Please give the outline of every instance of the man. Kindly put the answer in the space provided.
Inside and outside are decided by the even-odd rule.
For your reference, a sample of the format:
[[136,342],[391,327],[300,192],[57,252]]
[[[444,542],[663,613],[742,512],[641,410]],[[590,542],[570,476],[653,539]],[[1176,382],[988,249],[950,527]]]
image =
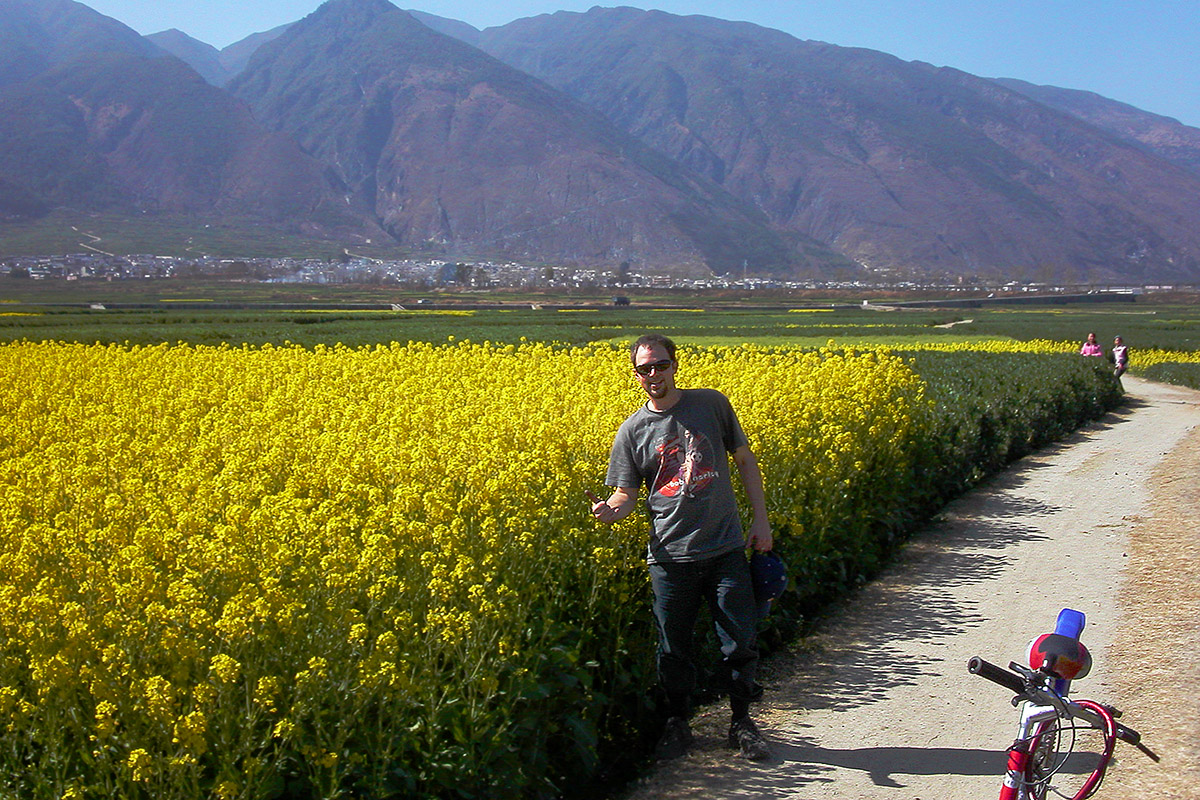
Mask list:
[[[635,509],[642,485],[647,486],[650,523],[648,558],[659,641],[658,674],[667,699],[667,724],[656,753],[661,759],[682,756],[691,745],[690,696],[696,679],[691,650],[694,626],[702,602],[710,608],[730,678],[729,691],[732,713],[728,742],[754,761],[771,757],[768,745],[747,712],[758,688],[755,679],[758,656],[756,645],[757,606],[745,551],[747,545],[765,553],[772,547],[761,472],[728,398],[713,389],[678,389],[674,380],[678,369],[675,344],[665,336],[653,334],[639,338],[630,349],[635,377],[649,399],[621,425],[612,447],[606,483],[616,489],[606,501],[591,494],[593,516],[606,524],[625,518]],[[734,496],[727,453],[731,454],[754,514],[749,535],[744,538]]]

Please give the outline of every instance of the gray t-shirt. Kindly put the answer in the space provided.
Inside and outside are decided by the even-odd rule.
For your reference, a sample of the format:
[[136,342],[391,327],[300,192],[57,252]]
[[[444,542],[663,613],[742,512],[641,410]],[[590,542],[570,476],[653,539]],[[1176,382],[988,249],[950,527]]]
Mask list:
[[647,504],[651,525],[648,553],[649,563],[700,561],[745,547],[731,480],[728,454],[749,443],[726,396],[713,389],[687,389],[674,407],[659,413],[644,405],[621,425],[612,447],[606,481],[609,486],[648,490]]

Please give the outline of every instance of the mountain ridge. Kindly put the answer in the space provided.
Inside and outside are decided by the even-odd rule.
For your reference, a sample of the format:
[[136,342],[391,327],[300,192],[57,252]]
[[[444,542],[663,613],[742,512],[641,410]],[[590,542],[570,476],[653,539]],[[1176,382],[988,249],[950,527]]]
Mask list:
[[219,87],[224,86],[232,76],[229,70],[222,64],[220,52],[214,47],[191,37],[178,29],[169,29],[145,36],[147,39],[191,66],[206,82]]
[[[434,256],[506,258],[604,267],[627,262],[649,272],[918,277],[1007,277],[1042,280],[1193,281],[1200,276],[1200,130],[1089,93],[979,77],[874,51],[805,40],[751,23],[622,7],[540,15],[485,29],[379,0],[331,0],[304,18],[218,50],[175,30],[145,37],[73,0],[0,0],[0,218],[30,216],[67,201],[87,206],[245,213],[328,236],[381,237]],[[117,70],[105,50],[125,59]]]
[[1173,118],[1147,112],[1128,104],[1113,100],[1093,92],[1034,84],[1014,79],[999,78],[995,81],[1050,107],[1063,111],[1116,135],[1126,141],[1137,143],[1156,155],[1194,172],[1200,173],[1200,129],[1188,126]]

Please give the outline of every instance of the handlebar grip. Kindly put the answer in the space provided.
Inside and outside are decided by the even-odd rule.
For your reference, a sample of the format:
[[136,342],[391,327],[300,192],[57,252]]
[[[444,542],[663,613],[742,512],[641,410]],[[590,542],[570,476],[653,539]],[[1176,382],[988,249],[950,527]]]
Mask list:
[[1115,724],[1115,730],[1116,736],[1123,741],[1135,746],[1140,743],[1141,737],[1139,732],[1126,726],[1119,724]]
[[1141,737],[1139,732],[1131,728],[1120,724],[1115,724],[1115,733],[1118,738],[1134,746],[1144,754],[1157,763],[1161,760],[1158,755],[1141,742]]
[[1026,691],[1025,682],[1021,677],[1009,671],[975,656],[970,659],[967,666],[969,672],[987,679],[1010,690],[1017,695],[1024,695]]

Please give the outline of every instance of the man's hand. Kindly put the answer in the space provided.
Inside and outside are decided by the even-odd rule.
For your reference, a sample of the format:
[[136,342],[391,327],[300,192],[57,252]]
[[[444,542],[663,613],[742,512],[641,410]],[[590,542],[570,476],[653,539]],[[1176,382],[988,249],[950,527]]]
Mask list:
[[[596,494],[589,490],[584,491],[591,504],[591,513],[599,521],[610,524],[624,518],[632,511],[637,499],[637,493],[619,487],[607,501],[600,499]],[[611,504],[615,499],[616,505]]]
[[769,523],[765,518],[760,518],[756,516],[751,525],[747,540],[747,544],[755,550],[759,552],[766,552],[771,550],[773,546],[773,537]]
[[589,490],[585,490],[585,494],[592,503],[591,512],[594,517],[602,522],[611,523],[615,520],[615,510],[593,492]]

